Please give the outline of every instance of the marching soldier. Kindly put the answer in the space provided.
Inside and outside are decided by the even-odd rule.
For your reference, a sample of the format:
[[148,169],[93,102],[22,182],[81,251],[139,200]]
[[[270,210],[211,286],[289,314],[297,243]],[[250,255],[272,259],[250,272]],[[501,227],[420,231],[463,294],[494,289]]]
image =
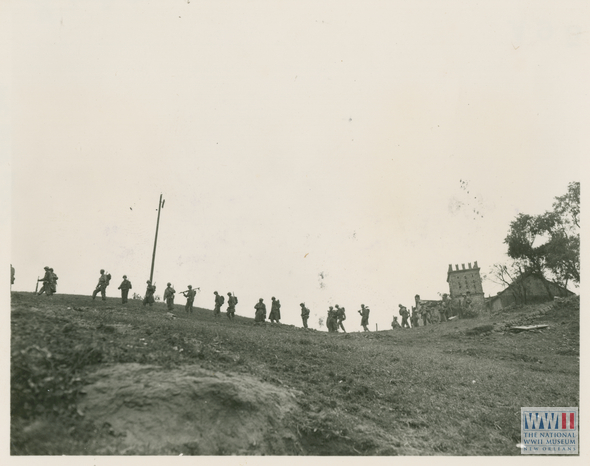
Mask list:
[[415,297],[415,302],[417,311],[420,315],[421,311],[421,302],[420,295],[416,294]]
[[363,304],[361,304],[361,310],[358,310],[358,311],[362,318],[361,321],[361,325],[362,325],[365,332],[369,331],[368,327],[369,323],[369,317],[370,309]]
[[37,280],[41,282],[42,282],[42,287],[40,291],[39,290],[38,295],[42,295],[45,291],[47,297],[52,295],[51,290],[51,284],[52,278],[51,274],[50,269],[47,265],[44,269],[45,270],[44,277],[40,279]]
[[336,313],[333,308],[333,306],[329,306],[329,309],[327,314],[326,325],[328,329],[329,332],[337,332]]
[[255,324],[261,323],[265,323],[266,315],[266,306],[263,302],[263,298],[260,298],[259,301],[254,307],[256,311],[255,316]]
[[53,268],[49,268],[49,269],[51,276],[50,286],[51,294],[55,294],[56,293],[57,281],[59,277],[54,273],[54,269]]
[[100,276],[96,287],[92,295],[92,299],[94,300],[96,296],[100,291],[102,299],[104,302],[106,299],[106,289],[110,282],[111,274],[105,274],[104,269],[100,269]]
[[143,301],[143,305],[144,307],[147,303],[151,307],[155,301],[154,296],[156,290],[156,286],[152,284],[151,280],[147,280],[146,283],[147,284],[145,296]]
[[272,297],[271,311],[269,315],[269,320],[273,323],[280,323],[280,309],[281,305],[279,300],[275,299],[275,297]]
[[346,331],[343,325],[343,321],[346,320],[345,308],[344,307],[340,307],[336,303],[335,308],[336,306],[336,329],[337,331],[340,327],[346,334]]
[[418,313],[416,307],[412,306],[411,323],[412,328],[415,328],[419,326],[418,318],[419,319]]
[[185,298],[187,298],[187,301],[185,306],[185,310],[187,314],[192,314],[193,312],[193,304],[196,293],[196,291],[192,289],[192,285],[188,285],[188,290],[183,292],[182,293]]
[[432,323],[431,321],[431,317],[430,308],[426,306],[422,306],[421,311],[421,315],[423,323],[424,327],[425,326]]
[[165,289],[163,298],[167,305],[167,309],[171,312],[174,308],[174,296],[176,292],[175,291],[171,284],[172,283],[167,283],[167,288]]
[[122,304],[126,304],[128,301],[128,293],[132,286],[131,282],[128,280],[126,275],[123,275],[123,280],[118,288],[121,292]]
[[235,315],[235,307],[238,302],[238,300],[236,296],[231,294],[232,293],[228,292],[228,300],[227,317],[231,320],[233,320]]
[[462,311],[462,315],[461,317],[469,316],[469,315],[472,311],[472,300],[470,291],[467,291],[464,298],[463,302]]
[[399,313],[402,318],[402,322],[401,327],[404,328],[410,328],[410,326],[408,322],[409,312],[406,307],[401,304],[399,304]]
[[441,309],[440,313],[441,317],[441,320],[446,321],[447,321],[450,316],[450,302],[448,298],[448,294],[444,293],[442,297]]
[[213,313],[215,317],[219,317],[221,312],[221,307],[224,303],[224,298],[221,294],[220,296],[217,291],[214,291],[215,299],[215,307]]
[[301,308],[301,314],[303,325],[303,327],[307,329],[309,327],[308,326],[307,322],[310,314],[310,310],[306,307],[304,303],[302,303],[300,304]]
[[[416,312],[418,317],[422,319],[422,326],[426,326],[425,314],[424,313],[423,307],[421,303],[420,295],[416,294],[415,297]],[[417,327],[418,325],[418,319],[417,321]]]

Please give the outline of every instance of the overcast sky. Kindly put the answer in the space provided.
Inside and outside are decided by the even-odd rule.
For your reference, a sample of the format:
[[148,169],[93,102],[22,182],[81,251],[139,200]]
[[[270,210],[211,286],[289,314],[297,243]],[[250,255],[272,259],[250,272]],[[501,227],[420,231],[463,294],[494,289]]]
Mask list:
[[[347,330],[360,330],[358,310],[362,302],[371,308],[371,328],[387,329],[399,302],[409,307],[416,293],[429,300],[447,291],[447,265],[477,262],[485,275],[494,263],[507,261],[505,239],[511,220],[520,212],[537,214],[550,209],[554,197],[565,193],[569,182],[580,179],[583,102],[587,102],[588,8],[582,1],[536,3],[512,1],[506,2],[268,1],[26,1],[13,5],[11,90],[12,262],[17,270],[13,290],[32,291],[46,264],[59,275],[58,293],[91,294],[102,267],[114,275],[107,296],[115,296],[123,274],[129,275],[134,290],[143,295],[150,270],[159,194],[164,196],[154,277],[160,295],[169,280],[180,291],[190,284],[201,289],[195,305],[213,308],[213,291],[237,293],[237,314],[253,317],[255,302],[275,296],[282,302],[283,322],[300,325],[299,303],[305,301],[312,312],[310,322],[315,328],[330,304],[347,307]],[[486,296],[501,289],[485,280]]]

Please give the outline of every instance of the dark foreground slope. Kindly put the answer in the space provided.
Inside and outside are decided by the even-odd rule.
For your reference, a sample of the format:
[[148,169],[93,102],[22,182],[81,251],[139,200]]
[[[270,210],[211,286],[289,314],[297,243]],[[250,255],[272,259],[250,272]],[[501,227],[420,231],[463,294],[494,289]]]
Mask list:
[[[239,317],[232,323],[223,314],[217,321],[209,310],[198,309],[188,318],[180,305],[175,311],[176,318],[167,315],[163,303],[146,310],[136,300],[123,307],[115,299],[94,302],[87,297],[68,295],[38,297],[30,293],[12,293],[11,392],[11,454],[16,455],[186,454],[219,455],[227,454],[322,455],[517,455],[520,438],[520,407],[579,406],[579,300],[526,307],[496,315],[414,329],[337,335],[281,325],[254,326],[252,320]],[[512,334],[502,326],[506,323],[549,323],[549,330]],[[357,328],[358,322],[348,319],[347,328]]]

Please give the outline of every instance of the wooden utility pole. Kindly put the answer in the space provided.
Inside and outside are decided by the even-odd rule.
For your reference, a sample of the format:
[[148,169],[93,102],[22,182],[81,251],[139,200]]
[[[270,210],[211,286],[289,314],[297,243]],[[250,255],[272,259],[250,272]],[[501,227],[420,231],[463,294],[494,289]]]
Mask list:
[[150,278],[150,282],[152,282],[153,278],[153,273],[154,269],[155,259],[157,243],[159,224],[160,216],[160,212],[163,204],[162,199],[162,193],[160,196],[159,203],[157,221],[155,236],[153,252],[151,265]]

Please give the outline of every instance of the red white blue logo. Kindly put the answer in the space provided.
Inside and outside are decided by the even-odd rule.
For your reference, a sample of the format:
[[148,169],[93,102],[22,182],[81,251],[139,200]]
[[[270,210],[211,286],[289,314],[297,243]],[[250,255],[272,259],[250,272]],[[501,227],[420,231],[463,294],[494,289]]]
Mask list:
[[521,408],[521,442],[520,446],[522,454],[579,454],[578,447],[578,407],[574,408]]
[[523,421],[525,430],[574,430],[576,425],[577,418],[577,413],[573,411],[559,412],[535,411],[523,412]]

